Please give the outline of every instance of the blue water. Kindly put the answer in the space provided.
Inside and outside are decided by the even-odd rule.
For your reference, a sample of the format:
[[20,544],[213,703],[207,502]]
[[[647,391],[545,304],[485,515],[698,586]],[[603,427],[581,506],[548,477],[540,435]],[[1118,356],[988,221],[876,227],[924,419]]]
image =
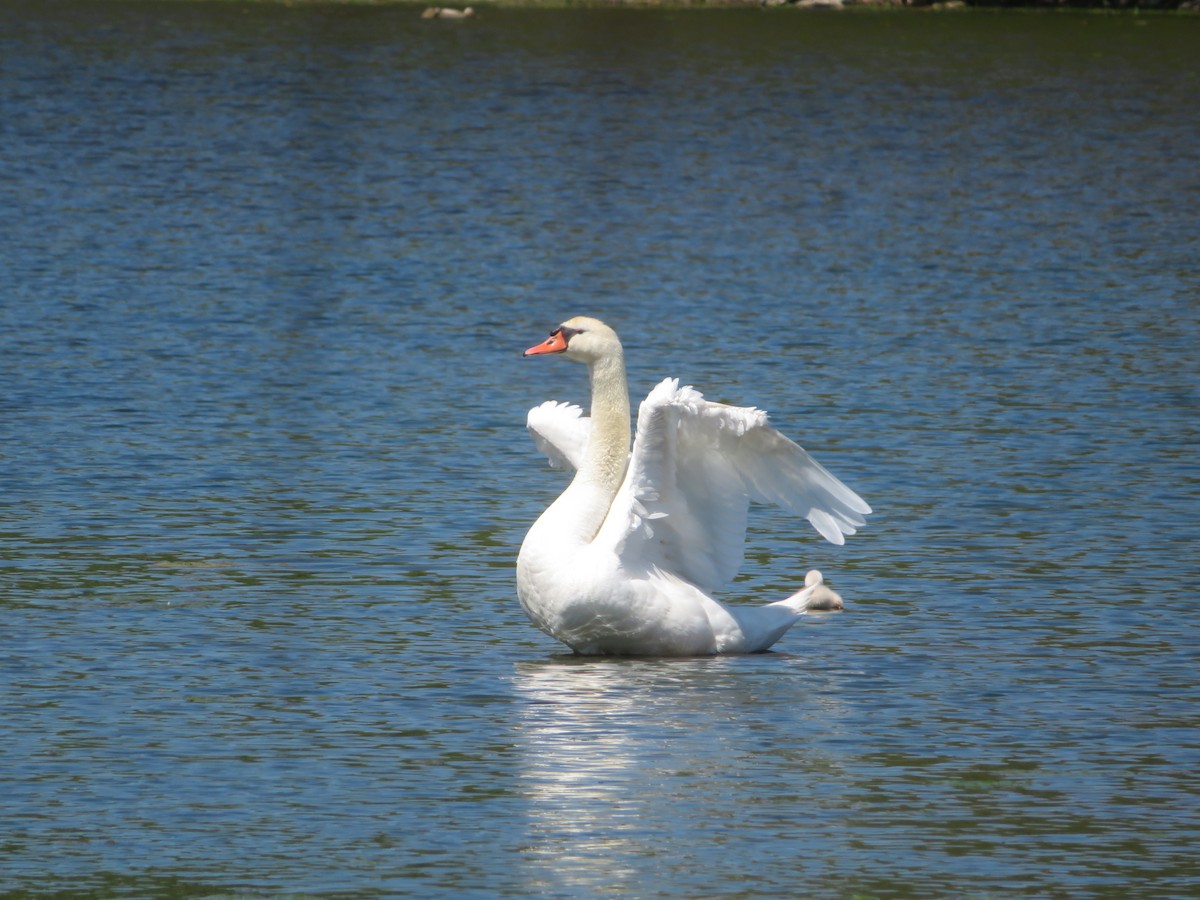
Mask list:
[[[1200,221],[1200,21],[1186,16],[803,14],[792,11],[484,10],[470,22],[421,21],[418,8],[71,2],[0,4],[0,685],[0,891],[142,896],[268,895],[571,896],[1183,896],[1200,894],[1200,796],[1199,471]],[[528,626],[515,600],[513,563],[524,531],[565,483],[536,456],[523,428],[525,409],[549,398],[586,402],[585,373],[562,360],[522,360],[519,352],[576,312],[602,316],[623,334],[635,397],[669,374],[720,400],[757,405],[874,506],[868,528],[838,549],[777,510],[757,510],[733,602],[790,593],[814,566],[847,598],[845,613],[808,616],[769,655],[701,660],[582,660]]]

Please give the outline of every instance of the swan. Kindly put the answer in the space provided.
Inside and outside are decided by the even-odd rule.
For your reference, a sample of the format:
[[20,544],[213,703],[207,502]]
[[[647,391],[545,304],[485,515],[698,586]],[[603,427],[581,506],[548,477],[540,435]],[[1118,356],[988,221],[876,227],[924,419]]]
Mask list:
[[630,409],[622,345],[615,331],[597,319],[580,316],[562,323],[547,339],[523,352],[525,357],[560,355],[588,366],[592,399],[591,416],[584,416],[580,407],[550,400],[530,410],[526,423],[535,443],[555,467],[576,470],[572,482],[530,527],[517,556],[517,594],[522,607],[534,625],[581,654],[684,656],[751,653],[768,649],[804,614],[821,578],[785,599],[750,608],[726,607],[712,596],[741,566],[749,500],[771,502],[806,518],[825,539],[839,545],[864,524],[871,507],[799,447],[768,424],[763,411],[706,401],[698,391],[669,377],[657,385],[640,405],[631,453]]
[[813,569],[806,574],[805,583],[806,588],[812,588],[812,592],[807,603],[807,610],[824,611],[839,611],[844,609],[844,603],[841,596],[823,583],[823,576],[819,570]]
[[474,16],[474,9],[468,6],[464,9],[460,9],[445,7],[428,7],[422,13],[421,17],[424,19],[441,18],[446,19],[464,19]]

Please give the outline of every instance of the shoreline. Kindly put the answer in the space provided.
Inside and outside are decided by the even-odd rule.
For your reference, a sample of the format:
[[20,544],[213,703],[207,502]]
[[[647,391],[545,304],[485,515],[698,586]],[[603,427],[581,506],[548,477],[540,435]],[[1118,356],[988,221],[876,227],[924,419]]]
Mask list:
[[856,10],[975,11],[998,12],[1076,12],[1122,14],[1200,12],[1200,0],[451,0],[443,5],[423,0],[233,0],[258,5],[279,5],[297,7],[335,6],[382,7],[407,7],[454,11],[473,6],[475,11],[490,9],[641,9],[673,10],[800,9],[828,12],[839,12]]

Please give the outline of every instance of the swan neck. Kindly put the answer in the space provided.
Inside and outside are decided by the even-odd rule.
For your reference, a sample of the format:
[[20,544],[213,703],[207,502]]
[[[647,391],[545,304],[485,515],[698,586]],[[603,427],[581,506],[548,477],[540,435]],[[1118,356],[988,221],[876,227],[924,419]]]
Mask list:
[[593,363],[590,369],[592,430],[579,476],[599,485],[615,495],[623,478],[628,458],[631,435],[629,400],[622,352],[618,352]]
[[563,553],[593,541],[607,518],[610,508],[623,480],[628,461],[631,435],[629,401],[622,353],[620,348],[589,365],[591,389],[591,430],[583,458],[573,480],[566,490],[541,516],[531,532],[536,531],[538,536],[535,540],[527,539],[522,548],[523,565],[530,566],[538,553],[547,552],[555,562]]

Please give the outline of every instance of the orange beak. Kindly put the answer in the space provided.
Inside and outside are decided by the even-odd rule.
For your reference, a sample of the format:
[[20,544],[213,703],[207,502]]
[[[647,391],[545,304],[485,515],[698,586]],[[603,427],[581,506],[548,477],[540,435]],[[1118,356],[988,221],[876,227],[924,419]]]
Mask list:
[[526,357],[565,352],[567,349],[567,340],[561,329],[556,329],[546,340],[524,351],[523,356]]

